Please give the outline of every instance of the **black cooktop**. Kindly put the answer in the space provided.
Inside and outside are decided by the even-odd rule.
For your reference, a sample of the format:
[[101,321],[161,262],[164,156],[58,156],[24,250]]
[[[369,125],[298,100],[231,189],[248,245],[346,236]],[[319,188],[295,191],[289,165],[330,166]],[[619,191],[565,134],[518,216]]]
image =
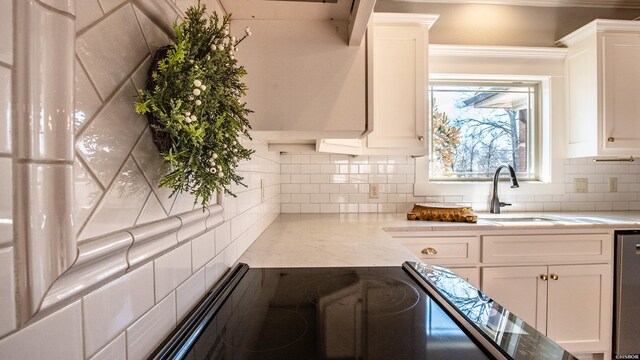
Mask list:
[[[404,267],[344,268],[260,268],[250,269],[244,264],[237,266],[202,302],[183,324],[156,352],[151,358],[177,359],[337,359],[430,359],[437,360],[510,358],[521,359],[573,359],[570,355],[553,343],[550,349],[538,346],[539,341],[530,341],[532,330],[505,314],[498,315],[493,307],[473,307],[471,315],[486,312],[484,328],[465,317],[464,310],[453,309],[456,297],[447,299],[447,286],[452,284],[451,279],[443,282],[450,284],[439,288],[432,284],[444,281],[436,279],[441,269],[425,268],[424,264],[406,263]],[[503,326],[499,339],[508,339],[505,348],[487,346],[487,339],[495,338],[497,327]],[[473,297],[481,294],[471,286]],[[480,302],[486,304],[490,299],[483,297]],[[507,322],[512,325],[504,332]],[[516,354],[509,355],[509,348]]]

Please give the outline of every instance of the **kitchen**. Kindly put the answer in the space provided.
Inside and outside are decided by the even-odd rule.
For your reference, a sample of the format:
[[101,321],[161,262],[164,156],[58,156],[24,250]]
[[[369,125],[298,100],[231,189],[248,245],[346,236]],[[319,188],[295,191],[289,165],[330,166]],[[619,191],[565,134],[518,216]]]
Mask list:
[[[4,290],[0,298],[0,358],[145,358],[237,260],[255,266],[400,266],[403,260],[416,260],[411,250],[416,237],[433,244],[431,237],[453,237],[477,251],[466,257],[441,264],[466,270],[471,284],[485,278],[485,267],[579,265],[605,265],[602,287],[613,287],[613,230],[638,229],[638,164],[626,161],[596,162],[592,160],[630,160],[640,147],[624,135],[639,133],[633,122],[613,128],[615,135],[606,135],[598,114],[620,108],[638,111],[625,84],[639,83],[637,71],[610,78],[623,82],[623,90],[600,103],[602,73],[593,51],[604,51],[593,39],[607,31],[635,32],[636,23],[592,22],[595,18],[632,20],[640,16],[637,2],[590,2],[587,8],[576,2],[552,1],[548,7],[513,5],[385,1],[333,2],[207,1],[208,8],[233,13],[232,32],[239,36],[247,25],[254,32],[237,51],[238,61],[246,67],[253,140],[245,144],[257,152],[238,168],[249,188],[233,187],[238,197],[222,196],[203,213],[187,193],[169,198],[170,190],[157,186],[163,166],[145,118],[133,112],[136,89],[143,88],[154,51],[170,42],[171,25],[193,1],[109,0],[3,0],[0,25],[0,75],[2,79],[2,163],[5,187],[14,189],[3,201],[0,272]],[[485,217],[474,230],[406,222],[406,214],[414,203],[466,202],[479,212],[488,212],[492,182],[460,183],[430,180],[425,156],[425,126],[376,122],[377,111],[427,119],[425,79],[428,72],[433,80],[497,80],[537,81],[541,95],[551,97],[540,106],[540,137],[535,153],[538,181],[522,181],[518,189],[500,183],[500,200],[514,205],[502,211],[541,213],[557,221],[540,224],[542,232],[524,224],[498,225]],[[572,260],[567,252],[554,261],[480,259],[492,237],[519,235],[533,238],[553,234],[575,244],[576,233],[611,251]],[[403,75],[384,78],[384,68],[374,68],[374,31],[365,31],[377,18],[380,27],[411,19],[429,44],[420,42],[428,56],[401,57]],[[588,346],[569,349],[584,358],[608,358],[612,343],[610,318]],[[374,92],[376,79],[391,82],[415,71],[412,84],[395,93]],[[594,212],[602,220],[578,223],[562,216],[577,212]],[[604,303],[597,312],[607,319],[614,297],[602,296]],[[329,234],[335,241],[320,241],[332,226],[343,234]],[[307,238],[312,244],[301,247],[291,235]],[[421,131],[408,137],[394,129]],[[634,69],[634,63],[621,62],[619,66]],[[368,70],[381,73],[371,81]],[[391,19],[380,14],[404,14]],[[554,46],[561,38],[567,48]]]

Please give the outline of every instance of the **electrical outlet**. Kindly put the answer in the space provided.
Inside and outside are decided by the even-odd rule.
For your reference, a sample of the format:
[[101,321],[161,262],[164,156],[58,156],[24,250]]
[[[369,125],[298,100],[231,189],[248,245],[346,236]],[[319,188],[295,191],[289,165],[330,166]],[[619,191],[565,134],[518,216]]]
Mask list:
[[573,184],[574,186],[574,192],[579,193],[587,193],[588,191],[588,179],[586,178],[574,178]]
[[377,184],[370,184],[369,187],[369,198],[374,199],[380,198],[379,197],[379,185]]
[[617,192],[618,190],[618,181],[617,177],[610,177],[609,180],[609,192]]

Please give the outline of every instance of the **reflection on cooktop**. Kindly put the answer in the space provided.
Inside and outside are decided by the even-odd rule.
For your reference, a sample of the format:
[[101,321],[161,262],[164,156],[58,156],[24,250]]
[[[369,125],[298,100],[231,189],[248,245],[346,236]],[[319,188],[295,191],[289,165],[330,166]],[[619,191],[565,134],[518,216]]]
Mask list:
[[400,267],[386,268],[249,269],[188,353],[186,359],[276,359],[280,360],[329,359],[393,359],[468,360],[489,358],[427,294]]
[[311,281],[305,289],[305,293],[311,302],[322,307],[329,302],[337,305],[350,307],[355,305],[355,301],[360,303],[367,308],[363,316],[376,316],[389,315],[405,311],[413,307],[418,303],[420,296],[414,285],[385,276],[379,276],[364,274],[357,274],[353,272],[324,277],[315,281]]
[[412,269],[436,291],[453,306],[472,324],[512,359],[533,360],[552,359],[577,360],[573,355],[567,352],[561,347],[495,301],[446,268],[422,263],[412,263],[408,262],[405,264]]

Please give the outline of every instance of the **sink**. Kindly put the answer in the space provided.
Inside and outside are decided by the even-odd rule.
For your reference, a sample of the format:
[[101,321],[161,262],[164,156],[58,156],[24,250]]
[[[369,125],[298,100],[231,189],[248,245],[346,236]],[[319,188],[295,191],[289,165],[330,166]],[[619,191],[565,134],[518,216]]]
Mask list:
[[501,216],[497,216],[493,217],[489,216],[487,217],[479,217],[479,219],[492,222],[505,223],[521,223],[552,222],[557,222],[558,220],[551,218],[535,216],[531,217],[518,216],[518,217]]
[[531,222],[552,221],[557,221],[557,220],[549,218],[541,217],[501,217],[499,218],[490,218],[486,219],[486,220],[498,222]]

